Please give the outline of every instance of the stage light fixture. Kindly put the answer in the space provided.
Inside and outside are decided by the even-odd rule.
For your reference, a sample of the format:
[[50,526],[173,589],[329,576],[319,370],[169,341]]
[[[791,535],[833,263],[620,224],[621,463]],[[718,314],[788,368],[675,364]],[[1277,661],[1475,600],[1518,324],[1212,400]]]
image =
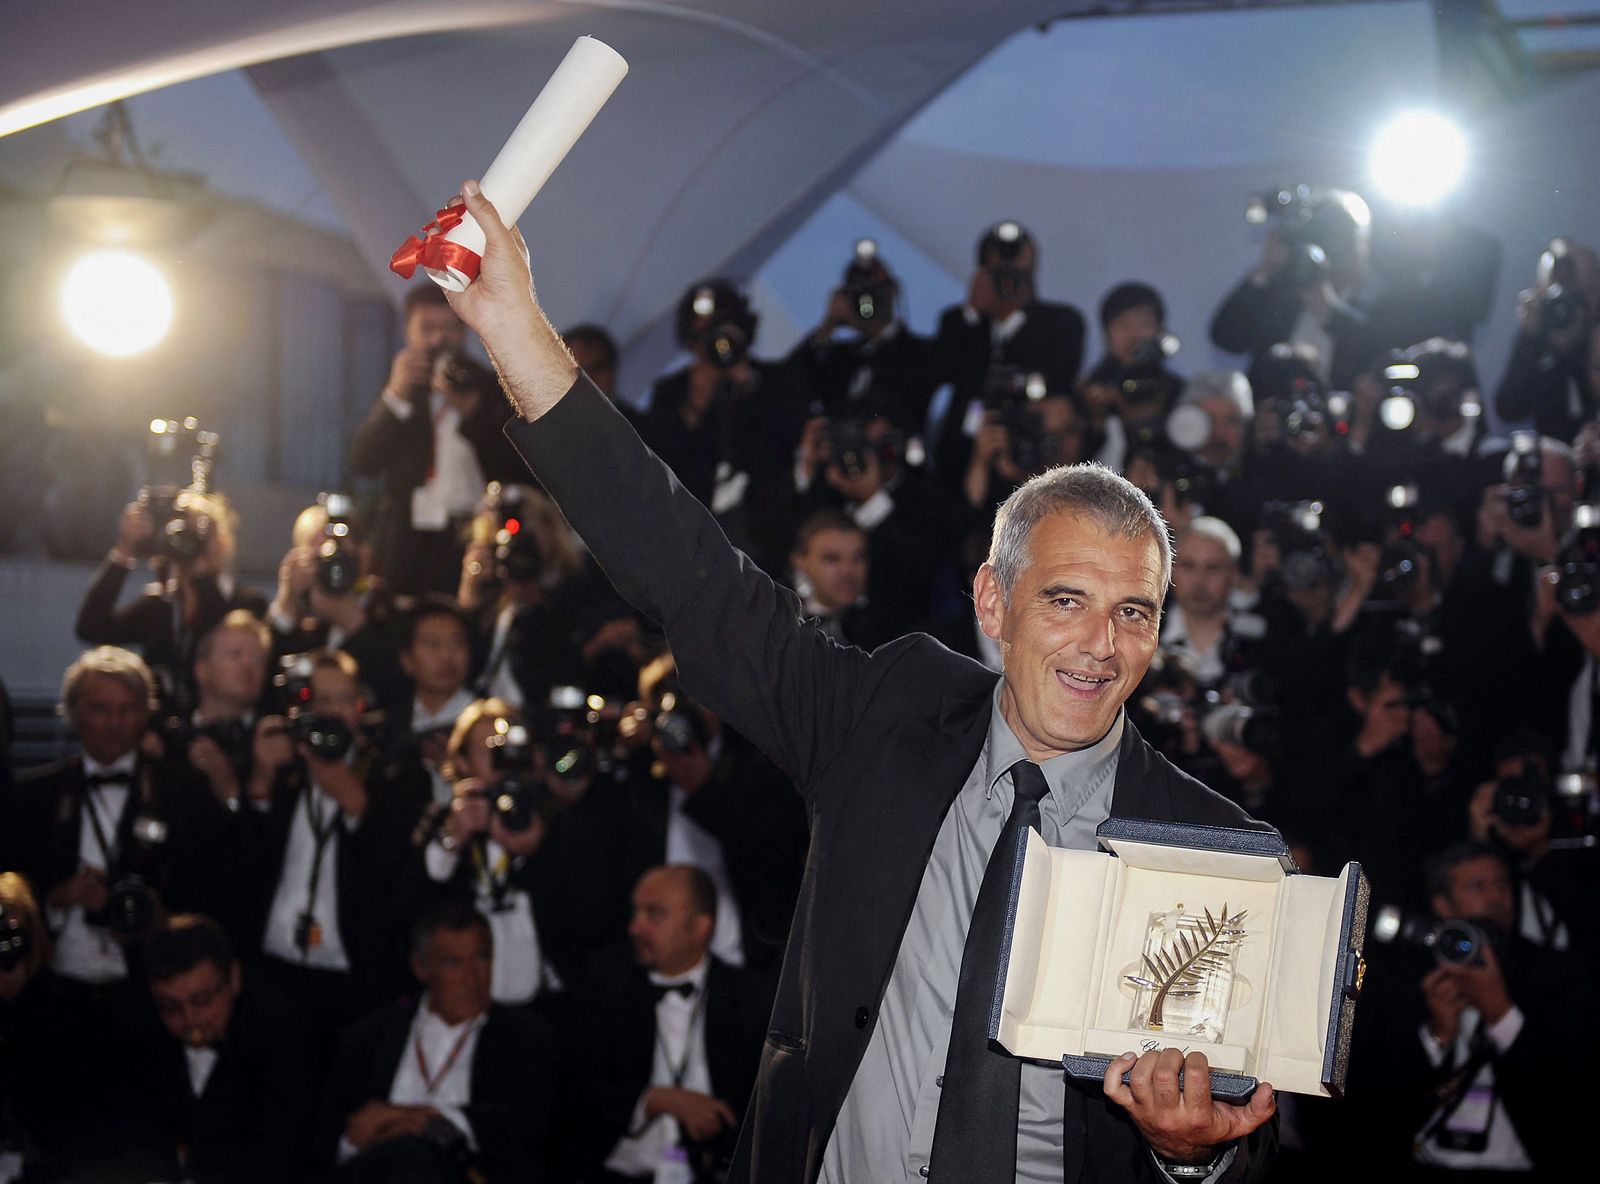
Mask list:
[[1437,112],[1413,109],[1398,115],[1382,127],[1374,138],[1369,157],[1370,177],[1376,191],[1389,201],[1406,206],[1428,206],[1437,203],[1460,184],[1466,172],[1468,153],[1467,137],[1458,126]]
[[145,257],[126,250],[108,249],[89,252],[70,267],[60,289],[60,310],[67,327],[77,339],[98,353],[117,358],[129,357],[148,351],[165,338],[175,314],[171,289],[164,275]]

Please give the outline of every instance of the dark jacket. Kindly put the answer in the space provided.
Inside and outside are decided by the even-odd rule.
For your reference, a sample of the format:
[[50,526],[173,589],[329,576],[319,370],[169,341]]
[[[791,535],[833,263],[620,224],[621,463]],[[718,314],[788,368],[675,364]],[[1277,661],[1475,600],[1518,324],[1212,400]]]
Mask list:
[[[650,1084],[656,1042],[656,997],[647,974],[633,962],[626,947],[614,947],[595,958],[577,998],[583,1017],[586,1108],[593,1118],[589,1159],[598,1164],[628,1130],[637,1101]],[[711,956],[704,988],[704,1042],[713,1096],[728,1103],[741,1118],[755,1081],[773,996],[772,983],[764,975],[735,968]]]
[[[548,1178],[543,1168],[548,1158],[551,1109],[557,1086],[554,1042],[545,1024],[529,1012],[492,1005],[476,1043],[470,1068],[470,1101],[464,1108],[478,1148],[471,1161],[487,1184],[533,1184]],[[318,1142],[322,1158],[330,1162],[349,1116],[371,1100],[388,1100],[402,1058],[412,1053],[408,1038],[419,1004],[377,1011],[353,1023],[343,1034],[324,1102]]]
[[[1249,354],[1253,361],[1261,359],[1272,346],[1289,340],[1303,307],[1299,292],[1289,283],[1286,273],[1281,273],[1264,285],[1247,276],[1232,290],[1215,312],[1210,325],[1211,342],[1219,348],[1232,353]],[[1370,331],[1365,316],[1353,306],[1340,300],[1333,305],[1329,333],[1333,342],[1333,356],[1327,362],[1333,387],[1346,390],[1353,377],[1371,361]]]
[[147,1178],[185,1178],[201,1184],[276,1184],[297,1179],[307,1163],[315,1084],[306,1022],[291,1004],[262,985],[253,982],[242,990],[203,1094],[193,1095],[184,1047],[163,1029],[137,1048],[125,1080],[131,1087],[119,1101],[129,1117]]
[[[911,635],[869,654],[838,645],[802,621],[799,602],[730,548],[707,513],[673,482],[590,383],[581,377],[571,392],[536,424],[513,423],[507,432],[625,596],[664,625],[687,689],[761,748],[795,782],[809,809],[812,843],[771,1023],[731,1178],[773,1184],[816,1180],[833,1125],[865,1048],[939,827],[985,744],[996,674],[921,635]],[[1253,825],[1239,809],[1185,776],[1150,750],[1130,725],[1121,744],[1113,814],[1223,825]],[[1158,1178],[1136,1127],[1095,1088],[1068,1087],[1064,1136],[1068,1181]],[[1229,1179],[1243,1179],[1261,1169],[1277,1135],[1270,1124],[1242,1143]]]

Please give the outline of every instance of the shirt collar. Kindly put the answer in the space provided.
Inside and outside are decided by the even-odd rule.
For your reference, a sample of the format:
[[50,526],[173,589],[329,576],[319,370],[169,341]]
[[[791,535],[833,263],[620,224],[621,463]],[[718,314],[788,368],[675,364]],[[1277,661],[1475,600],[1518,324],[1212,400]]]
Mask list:
[[132,778],[136,771],[137,750],[131,750],[121,757],[107,765],[103,765],[96,761],[85,753],[83,757],[83,771],[86,776],[112,773],[125,774]]
[[450,1037],[456,1037],[482,1024],[487,1018],[486,1011],[454,1025],[448,1023],[432,1009],[431,1003],[426,996],[418,1011],[416,1025],[419,1030],[426,1035],[441,1033]]
[[[1105,736],[1089,747],[1048,758],[1040,764],[1059,820],[1063,822],[1070,818],[1092,790],[1114,771],[1125,724],[1125,711],[1119,710],[1117,717]],[[1001,708],[1002,680],[996,687],[992,697],[989,730],[984,752],[987,763],[984,773],[986,796],[993,797],[997,786],[1015,762],[1028,759],[1025,749],[1004,717]],[[1002,802],[1009,811],[1011,793],[1008,781],[1002,789]]]
[[463,687],[458,690],[443,706],[437,713],[429,713],[419,698],[414,698],[412,723],[413,731],[420,731],[454,722],[466,708],[474,701],[473,696],[467,688]]
[[692,983],[697,992],[703,989],[709,966],[709,957],[703,956],[699,962],[687,972],[674,976],[666,976],[651,970],[648,976],[652,984],[659,986],[671,986],[686,982]]

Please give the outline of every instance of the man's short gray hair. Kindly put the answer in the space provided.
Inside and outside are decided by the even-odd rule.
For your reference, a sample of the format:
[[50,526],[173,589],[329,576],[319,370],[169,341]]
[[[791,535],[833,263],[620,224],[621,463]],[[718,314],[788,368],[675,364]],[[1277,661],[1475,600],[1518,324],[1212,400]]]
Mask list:
[[1168,524],[1146,494],[1131,482],[1098,462],[1054,467],[1022,484],[998,509],[993,526],[988,561],[1008,605],[1018,577],[1030,559],[1029,544],[1034,527],[1047,516],[1059,513],[1082,515],[1101,526],[1107,533],[1135,540],[1152,538],[1158,546],[1161,570],[1160,588],[1164,595],[1171,582],[1172,545]]

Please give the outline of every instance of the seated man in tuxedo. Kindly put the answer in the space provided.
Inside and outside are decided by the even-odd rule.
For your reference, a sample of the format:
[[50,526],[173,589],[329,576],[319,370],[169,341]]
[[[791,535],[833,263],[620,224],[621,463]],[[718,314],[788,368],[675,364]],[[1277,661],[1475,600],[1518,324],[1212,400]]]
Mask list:
[[337,1180],[378,1184],[432,1184],[528,1182],[544,1180],[556,1067],[551,1039],[541,1022],[525,1010],[504,1008],[491,1000],[493,948],[489,923],[466,901],[451,901],[428,908],[417,921],[412,938],[411,970],[426,990],[419,1004],[381,1010],[356,1022],[343,1034],[324,1109],[324,1146],[338,1162]]
[[146,1178],[185,1179],[200,1184],[276,1184],[295,1179],[305,1169],[314,1084],[305,1020],[287,1001],[258,982],[247,983],[228,936],[214,920],[195,914],[180,914],[141,945],[146,981],[164,1029],[133,1045],[120,1101],[135,1141],[135,1156]]
[[584,1026],[586,1085],[603,1167],[596,1178],[610,1182],[658,1179],[666,1164],[678,1165],[676,1179],[711,1180],[729,1154],[759,1063],[772,990],[765,980],[724,963],[709,953],[717,906],[716,890],[706,873],[688,865],[666,865],[647,871],[634,888],[630,935],[632,966],[613,952],[596,960],[593,979],[579,995],[589,1020]]
[[321,1048],[339,1027],[389,996],[399,984],[406,920],[401,873],[409,850],[409,835],[430,795],[426,771],[414,755],[394,755],[375,746],[363,735],[364,697],[355,661],[340,651],[322,649],[304,657],[305,698],[294,721],[270,715],[257,722],[248,808],[240,811],[257,893],[255,915],[262,969],[270,981],[307,1012]]

